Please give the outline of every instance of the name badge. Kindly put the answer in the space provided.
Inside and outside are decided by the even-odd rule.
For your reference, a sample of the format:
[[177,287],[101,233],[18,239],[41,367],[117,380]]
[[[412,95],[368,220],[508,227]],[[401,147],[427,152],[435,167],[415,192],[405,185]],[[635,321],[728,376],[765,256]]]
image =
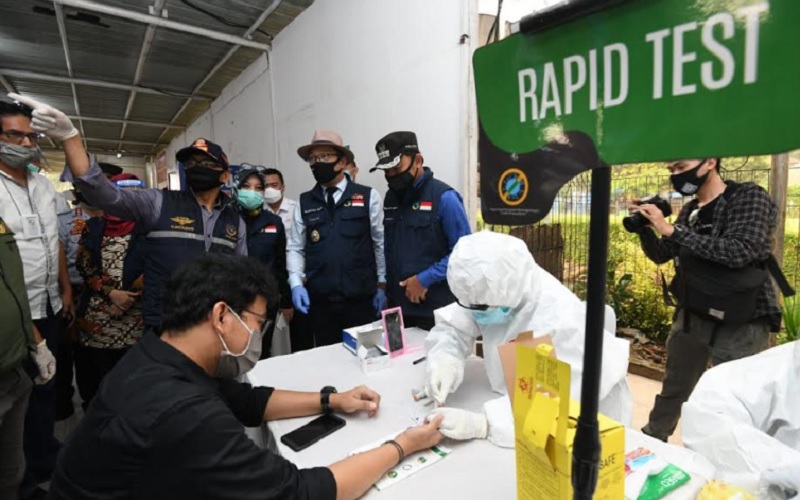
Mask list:
[[25,239],[30,239],[41,238],[43,235],[41,226],[38,215],[32,214],[34,215],[26,215],[22,216],[23,231],[23,235]]

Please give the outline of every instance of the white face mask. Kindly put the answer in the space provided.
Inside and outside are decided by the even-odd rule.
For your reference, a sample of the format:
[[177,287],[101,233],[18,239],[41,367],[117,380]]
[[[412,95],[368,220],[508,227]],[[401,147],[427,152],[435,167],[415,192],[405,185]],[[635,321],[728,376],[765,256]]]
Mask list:
[[226,306],[230,313],[234,315],[248,333],[248,339],[247,343],[242,352],[236,354],[231,352],[228,347],[223,337],[218,332],[218,336],[223,346],[222,356],[228,356],[232,357],[237,358],[244,356],[247,352],[252,342],[253,337],[255,333],[254,331],[250,329],[237,313],[233,311],[230,307],[226,305]]
[[276,203],[281,200],[282,196],[282,192],[279,190],[271,187],[267,187],[264,192],[264,198],[267,203]]

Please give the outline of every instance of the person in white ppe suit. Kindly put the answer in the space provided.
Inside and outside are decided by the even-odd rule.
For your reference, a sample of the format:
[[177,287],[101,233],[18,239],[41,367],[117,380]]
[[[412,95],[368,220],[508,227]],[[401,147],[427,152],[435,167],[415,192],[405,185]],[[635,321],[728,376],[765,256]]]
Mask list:
[[[437,408],[432,412],[445,415],[439,430],[446,436],[455,439],[487,438],[497,446],[514,447],[514,429],[512,411],[497,347],[514,339],[523,331],[533,331],[535,336],[550,335],[558,358],[571,365],[571,398],[578,400],[580,395],[583,360],[586,305],[554,277],[538,266],[522,240],[507,235],[483,231],[460,238],[450,257],[446,279],[458,302],[435,311],[435,325],[426,339],[427,355],[427,378],[425,393],[440,406],[445,404],[449,394],[455,392],[462,382],[466,358],[471,354],[475,340],[482,335],[485,364],[492,390],[505,396],[485,403],[481,414],[453,408]],[[625,424],[629,423],[632,409],[631,397],[626,377],[629,351],[629,342],[615,337],[612,332],[604,331],[603,363],[600,390],[600,412]]]
[[717,469],[717,478],[759,494],[758,498],[772,499],[799,498],[800,486],[800,341],[795,341],[768,350],[756,355],[719,365],[707,371],[700,379],[693,393],[682,409],[682,439],[685,446],[707,457]]

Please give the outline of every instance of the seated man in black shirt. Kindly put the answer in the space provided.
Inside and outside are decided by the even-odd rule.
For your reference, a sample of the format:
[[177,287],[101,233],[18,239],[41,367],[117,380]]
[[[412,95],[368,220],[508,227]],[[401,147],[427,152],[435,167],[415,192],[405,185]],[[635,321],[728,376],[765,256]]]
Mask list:
[[[248,350],[253,333],[265,327],[268,305],[276,295],[276,286],[263,266],[243,257],[208,254],[184,266],[171,277],[164,294],[163,337],[147,336],[123,358],[105,380],[88,411],[60,454],[48,497],[52,499],[326,499],[359,497],[403,456],[439,443],[438,418],[423,426],[410,429],[385,445],[325,467],[302,470],[270,451],[260,449],[245,435],[243,426],[255,426],[264,420],[312,415],[321,411],[321,394],[278,390],[212,378],[222,356],[240,356]],[[364,386],[330,396],[330,406],[336,411],[348,413],[364,410],[371,416],[378,411],[380,396]]]

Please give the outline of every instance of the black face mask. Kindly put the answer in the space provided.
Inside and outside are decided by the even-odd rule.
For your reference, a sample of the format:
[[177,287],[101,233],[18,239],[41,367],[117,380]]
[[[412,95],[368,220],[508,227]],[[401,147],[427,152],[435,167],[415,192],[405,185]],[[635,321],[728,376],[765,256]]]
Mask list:
[[693,195],[700,189],[707,179],[709,175],[708,172],[703,175],[698,177],[697,174],[700,168],[705,164],[707,160],[702,160],[697,166],[687,171],[671,175],[670,178],[675,191],[686,196]]
[[94,208],[86,199],[81,192],[77,191],[74,191],[74,195],[73,206],[78,206],[81,204],[85,205],[85,206],[90,208]]
[[219,178],[222,173],[221,171],[199,166],[198,166],[185,170],[187,185],[195,192],[204,192],[219,187],[222,183]]
[[332,181],[340,173],[334,170],[339,161],[328,163],[317,162],[311,166],[313,175],[316,181],[320,184],[326,184]]
[[399,195],[401,195],[412,188],[415,180],[415,175],[411,173],[414,164],[403,172],[390,177],[386,177],[389,189]]

